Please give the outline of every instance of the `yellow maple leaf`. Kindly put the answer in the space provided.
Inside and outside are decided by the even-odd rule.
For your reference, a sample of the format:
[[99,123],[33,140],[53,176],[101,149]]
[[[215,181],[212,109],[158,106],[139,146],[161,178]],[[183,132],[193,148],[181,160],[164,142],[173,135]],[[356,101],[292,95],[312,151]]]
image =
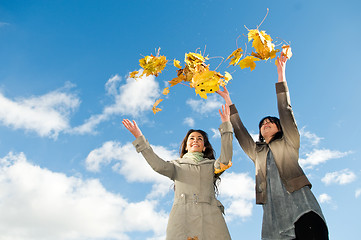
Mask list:
[[255,61],[257,61],[261,60],[253,56],[248,56],[246,57],[239,62],[239,65],[241,68],[242,69],[249,67],[251,70],[252,72],[255,69],[256,65]]
[[240,59],[243,55],[242,51],[243,52],[242,48],[240,48],[236,49],[236,50],[232,52],[232,54],[228,56],[226,60],[230,59],[231,58],[232,58],[229,64],[229,65],[233,65],[233,66],[237,64],[240,60]]
[[224,87],[228,82],[229,81],[232,79],[232,75],[230,73],[226,72],[225,71],[225,75],[221,77],[224,78],[224,79],[225,80],[220,82],[220,86]]
[[138,71],[134,71],[130,73],[129,78],[133,78],[135,79],[138,77],[136,75],[140,72]]
[[173,61],[173,65],[178,68],[181,69],[182,69],[181,64],[180,66],[180,61],[175,59]]
[[290,45],[283,45],[282,48],[282,54],[286,56],[288,60],[289,59],[292,57],[292,53]]
[[232,166],[232,162],[231,161],[226,165],[222,163],[220,163],[220,169],[215,169],[214,173],[217,174],[222,172],[226,170]]
[[186,64],[190,70],[191,71],[195,71],[196,67],[204,64],[205,60],[208,60],[208,57],[203,57],[201,54],[197,53],[189,52],[191,53],[185,54],[185,60],[184,60]]
[[169,87],[165,87],[167,88],[164,88],[162,94],[165,95],[166,95],[170,92]]
[[159,103],[163,101],[163,99],[158,99],[153,105],[152,110],[154,114],[155,114],[160,111],[162,111],[162,109],[158,108],[157,107]]
[[274,50],[275,46],[272,42],[272,39],[269,34],[268,36],[265,31],[260,31],[257,29],[251,29],[253,30],[249,30],[248,37],[249,41],[253,40],[252,45],[256,52],[252,52],[252,54],[251,55],[263,60],[266,60],[270,58],[274,58],[279,50]]
[[198,72],[194,75],[192,80],[191,87],[195,88],[196,95],[197,94],[199,94],[202,98],[207,99],[207,97],[206,93],[213,93],[218,90],[219,90],[220,78],[221,75],[214,71],[206,70],[208,71]]
[[143,58],[139,60],[140,65],[143,69],[143,72],[140,77],[144,75],[149,76],[149,75],[153,75],[157,77],[162,71],[165,67],[168,61],[165,56],[157,56],[149,55],[151,56],[146,56]]

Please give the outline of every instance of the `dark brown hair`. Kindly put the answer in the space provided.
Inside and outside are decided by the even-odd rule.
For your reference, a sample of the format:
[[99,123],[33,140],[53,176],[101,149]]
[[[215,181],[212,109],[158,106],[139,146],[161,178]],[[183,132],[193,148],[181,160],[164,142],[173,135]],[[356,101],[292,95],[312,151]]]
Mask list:
[[[187,145],[187,141],[190,134],[194,132],[197,132],[201,134],[203,138],[205,150],[203,151],[204,157],[205,158],[211,159],[215,159],[215,152],[210,142],[209,141],[208,135],[205,131],[201,130],[190,129],[187,133],[182,142],[180,148],[180,157],[181,157],[188,152],[186,149]],[[216,195],[218,195],[218,185],[221,179],[220,178],[221,173],[214,175],[214,179],[213,183]]]
[[187,153],[186,146],[187,148],[187,142],[188,138],[191,133],[196,132],[200,133],[202,136],[203,137],[205,150],[203,152],[205,158],[211,159],[215,159],[215,152],[212,146],[209,141],[208,134],[202,130],[200,130],[190,129],[187,133],[182,142],[180,148],[180,157],[183,157],[184,154]]
[[273,135],[271,140],[270,142],[274,140],[279,139],[283,137],[283,131],[280,122],[279,118],[271,116],[265,116],[259,123],[259,140],[260,142],[264,142],[265,141],[263,135],[262,137],[261,132],[260,130],[263,124],[263,123],[266,119],[270,121],[272,123],[276,124],[277,128],[278,128],[278,132]]

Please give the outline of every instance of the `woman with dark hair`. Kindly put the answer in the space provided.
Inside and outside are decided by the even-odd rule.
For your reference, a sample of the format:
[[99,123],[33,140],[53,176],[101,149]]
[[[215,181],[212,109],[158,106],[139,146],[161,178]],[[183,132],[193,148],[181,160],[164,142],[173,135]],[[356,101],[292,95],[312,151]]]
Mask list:
[[168,222],[166,234],[166,239],[171,240],[185,240],[190,239],[207,240],[214,239],[227,240],[231,239],[229,232],[222,214],[223,212],[223,206],[216,198],[215,182],[220,174],[232,165],[232,143],[233,135],[232,126],[230,122],[230,114],[228,106],[222,107],[220,114],[222,122],[219,129],[221,136],[221,152],[220,157],[216,160],[214,155],[214,151],[206,133],[201,130],[189,130],[182,142],[180,149],[180,158],[172,161],[165,161],[156,155],[134,120],[123,119],[122,124],[133,134],[136,139],[133,143],[137,151],[141,153],[151,167],[157,172],[173,180],[175,192],[174,197],[174,201]]
[[225,99],[226,104],[230,106],[230,117],[236,138],[244,151],[255,164],[256,170],[256,204],[262,204],[263,208],[262,239],[266,240],[273,239],[322,240],[328,239],[328,231],[325,220],[320,207],[316,199],[311,191],[311,184],[305,175],[298,162],[299,157],[300,137],[290,103],[289,93],[285,75],[285,70],[287,59],[283,54],[277,60],[278,83],[276,83],[276,88],[279,118],[267,116],[260,121],[259,126],[259,141],[255,142],[250,135],[240,119],[237,109],[233,104],[226,88],[222,91],[216,92]]

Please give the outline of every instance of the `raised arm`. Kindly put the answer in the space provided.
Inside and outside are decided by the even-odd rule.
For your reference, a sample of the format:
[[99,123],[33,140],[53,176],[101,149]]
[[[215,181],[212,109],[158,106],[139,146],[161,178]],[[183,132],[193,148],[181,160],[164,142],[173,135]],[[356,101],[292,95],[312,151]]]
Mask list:
[[278,108],[279,115],[281,124],[285,139],[295,148],[300,148],[300,137],[297,126],[294,116],[290,101],[289,89],[286,81],[286,77],[285,73],[287,58],[285,55],[281,54],[281,56],[277,58],[277,64],[278,81],[276,84],[276,88]]
[[158,172],[158,173],[168,177],[173,180],[174,180],[175,172],[175,168],[174,164],[169,162],[165,161],[156,154],[151,147],[149,143],[145,138],[142,133],[140,129],[137,125],[135,121],[131,121],[127,119],[123,119],[122,123],[133,135],[136,139],[133,143],[134,147],[135,147],[137,152],[139,153],[140,152],[154,171]]
[[246,154],[254,161],[256,156],[255,151],[256,144],[253,139],[250,135],[247,130],[244,126],[241,120],[237,110],[235,106],[232,102],[228,91],[226,87],[225,86],[223,91],[217,91],[218,94],[224,99],[226,103],[230,108],[230,120],[232,124],[235,136],[237,139],[240,145]]

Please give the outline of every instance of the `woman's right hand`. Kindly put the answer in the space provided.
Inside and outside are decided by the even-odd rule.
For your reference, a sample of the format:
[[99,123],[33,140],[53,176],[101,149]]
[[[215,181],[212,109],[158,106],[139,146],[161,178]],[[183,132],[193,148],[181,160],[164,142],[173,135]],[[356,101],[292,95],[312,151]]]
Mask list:
[[222,91],[219,90],[215,92],[217,93],[223,98],[228,106],[232,105],[232,102],[228,91],[226,87],[224,86],[223,88],[225,89]]
[[141,131],[134,120],[131,123],[131,121],[127,119],[123,119],[123,121],[122,122],[125,127],[132,133],[135,138],[137,138],[142,135],[142,132]]

